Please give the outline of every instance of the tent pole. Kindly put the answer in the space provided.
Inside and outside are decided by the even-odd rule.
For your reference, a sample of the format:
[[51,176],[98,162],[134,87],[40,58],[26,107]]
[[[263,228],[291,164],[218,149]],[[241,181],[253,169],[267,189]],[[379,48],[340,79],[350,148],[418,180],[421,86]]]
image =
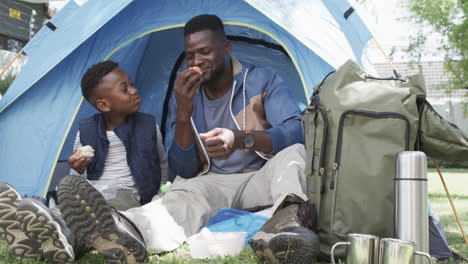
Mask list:
[[13,63],[23,52],[23,49],[21,49],[13,58],[2,71],[1,70],[0,77],[1,77]]
[[395,78],[400,78],[401,76],[396,69],[394,65],[389,57],[385,52],[384,50],[375,37],[373,37],[373,39],[378,47],[382,54],[385,58],[389,64],[393,71]]
[[438,163],[437,160],[433,160],[439,175],[443,185],[448,198],[452,208],[455,216],[463,237],[465,243],[468,247],[468,240],[466,236],[462,225],[459,218],[458,214],[454,205],[452,199],[445,182],[443,177]]

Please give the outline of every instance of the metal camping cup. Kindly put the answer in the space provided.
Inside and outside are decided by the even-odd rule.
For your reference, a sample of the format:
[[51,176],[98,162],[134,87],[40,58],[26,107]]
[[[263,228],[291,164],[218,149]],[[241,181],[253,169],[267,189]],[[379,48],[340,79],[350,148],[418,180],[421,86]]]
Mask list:
[[333,264],[335,264],[334,255],[334,250],[337,246],[344,245],[349,246],[347,257],[347,264],[375,264],[378,262],[379,250],[379,237],[371,235],[363,234],[348,234],[348,242],[339,242],[333,245],[331,252],[331,257]]
[[411,241],[402,240],[390,238],[381,239],[380,251],[379,264],[414,264],[414,255],[420,255],[426,257],[431,264],[431,257],[429,254],[415,250],[415,243]]

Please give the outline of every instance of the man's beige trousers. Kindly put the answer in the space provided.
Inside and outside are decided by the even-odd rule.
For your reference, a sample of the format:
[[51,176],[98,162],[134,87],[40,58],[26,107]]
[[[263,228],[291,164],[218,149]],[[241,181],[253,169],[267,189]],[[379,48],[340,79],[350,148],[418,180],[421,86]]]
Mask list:
[[219,209],[226,208],[244,209],[268,205],[279,204],[287,194],[295,194],[307,200],[305,193],[306,180],[304,171],[305,163],[305,150],[303,144],[296,144],[285,149],[278,153],[263,166],[260,170],[251,172],[231,174],[220,174],[210,173],[189,179],[177,178],[170,191],[161,198],[141,207],[129,209],[123,213],[135,223],[144,237],[147,249],[154,252],[170,251],[180,246],[186,239],[200,230]]

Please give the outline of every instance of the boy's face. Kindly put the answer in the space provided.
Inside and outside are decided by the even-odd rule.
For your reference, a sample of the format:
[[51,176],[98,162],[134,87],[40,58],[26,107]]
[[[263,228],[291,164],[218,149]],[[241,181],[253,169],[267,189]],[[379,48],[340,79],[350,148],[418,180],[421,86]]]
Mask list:
[[140,109],[140,103],[141,99],[136,88],[134,87],[127,74],[121,68],[117,68],[103,77],[100,83],[93,93],[96,99],[96,107],[102,112],[108,112],[128,114],[136,112]]

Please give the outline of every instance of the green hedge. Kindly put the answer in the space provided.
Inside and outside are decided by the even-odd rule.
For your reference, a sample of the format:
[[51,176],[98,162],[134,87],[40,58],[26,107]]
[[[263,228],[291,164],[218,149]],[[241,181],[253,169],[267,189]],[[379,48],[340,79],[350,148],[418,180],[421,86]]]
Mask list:
[[0,95],[6,94],[5,93],[11,84],[14,80],[16,76],[12,74],[9,74],[5,76],[5,79],[0,79]]

